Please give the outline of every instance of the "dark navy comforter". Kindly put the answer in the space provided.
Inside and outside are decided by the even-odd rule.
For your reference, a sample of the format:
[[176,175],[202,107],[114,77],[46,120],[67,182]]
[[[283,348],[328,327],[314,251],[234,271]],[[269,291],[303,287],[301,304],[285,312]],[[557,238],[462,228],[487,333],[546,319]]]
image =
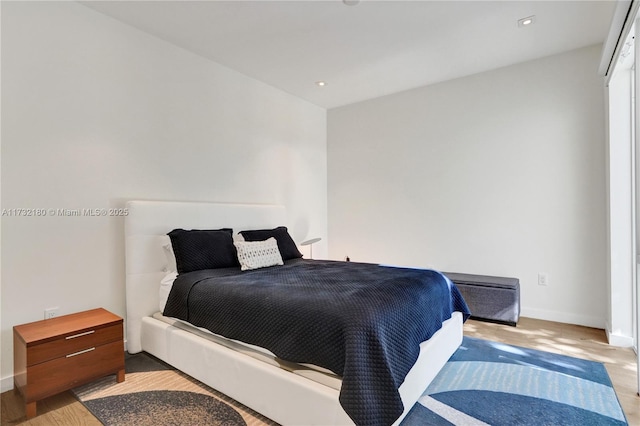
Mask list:
[[301,363],[311,363],[328,369],[343,377],[339,403],[357,425],[387,425],[393,423],[404,411],[398,389],[419,355],[419,344],[430,338],[455,311],[462,312],[466,321],[469,311],[458,289],[443,275],[436,271],[389,267],[362,263],[296,259],[279,266],[242,272],[237,268],[196,271],[178,276],[171,290],[163,315],[184,320],[223,336],[267,348],[281,359]]

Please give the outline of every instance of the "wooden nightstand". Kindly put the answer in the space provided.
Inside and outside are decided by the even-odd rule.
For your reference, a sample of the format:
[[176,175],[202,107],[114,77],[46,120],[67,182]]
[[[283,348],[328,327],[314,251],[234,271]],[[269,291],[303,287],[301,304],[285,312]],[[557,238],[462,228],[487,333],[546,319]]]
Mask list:
[[14,328],[14,387],[23,395],[26,406],[26,417],[30,418],[36,416],[36,402],[42,399],[110,374],[117,374],[117,382],[123,382],[125,377],[124,360],[123,319],[101,308],[16,326]]

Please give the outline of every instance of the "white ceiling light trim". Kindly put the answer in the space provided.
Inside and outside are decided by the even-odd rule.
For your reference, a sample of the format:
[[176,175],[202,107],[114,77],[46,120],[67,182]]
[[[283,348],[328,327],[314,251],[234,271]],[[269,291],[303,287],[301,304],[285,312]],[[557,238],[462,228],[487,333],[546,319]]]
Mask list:
[[517,22],[518,22],[518,27],[524,27],[529,26],[536,22],[536,16],[534,15],[531,16],[519,19]]

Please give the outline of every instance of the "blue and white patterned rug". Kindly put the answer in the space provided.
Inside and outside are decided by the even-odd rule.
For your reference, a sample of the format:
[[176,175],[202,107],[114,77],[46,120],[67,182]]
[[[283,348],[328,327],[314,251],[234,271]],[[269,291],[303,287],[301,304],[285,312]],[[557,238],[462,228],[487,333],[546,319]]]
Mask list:
[[[580,425],[627,425],[626,420],[604,366],[600,363],[473,338],[465,337],[462,344],[402,422],[402,426],[447,425],[509,425]],[[119,383],[111,376],[73,390],[78,399],[105,425],[182,425],[186,424],[263,426],[275,423],[145,353],[126,357],[126,382]]]
[[628,425],[626,419],[605,368],[601,363],[469,337],[465,337],[461,346],[450,359],[403,421],[401,426],[434,425],[509,425]]

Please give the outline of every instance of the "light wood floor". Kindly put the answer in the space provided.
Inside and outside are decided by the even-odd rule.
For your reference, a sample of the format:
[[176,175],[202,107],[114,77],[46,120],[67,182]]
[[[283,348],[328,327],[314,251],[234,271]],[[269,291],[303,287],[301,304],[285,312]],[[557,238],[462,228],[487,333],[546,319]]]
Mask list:
[[[465,335],[548,351],[596,361],[604,363],[611,378],[617,394],[630,425],[640,425],[640,399],[637,395],[636,358],[632,349],[611,347],[606,342],[606,337],[603,330],[525,318],[521,318],[517,327],[513,327],[470,320],[465,325]],[[69,392],[46,399],[38,403],[38,416],[26,422],[22,398],[12,391],[1,393],[0,425],[36,425],[40,426],[59,425],[63,426],[82,425],[101,425]]]

